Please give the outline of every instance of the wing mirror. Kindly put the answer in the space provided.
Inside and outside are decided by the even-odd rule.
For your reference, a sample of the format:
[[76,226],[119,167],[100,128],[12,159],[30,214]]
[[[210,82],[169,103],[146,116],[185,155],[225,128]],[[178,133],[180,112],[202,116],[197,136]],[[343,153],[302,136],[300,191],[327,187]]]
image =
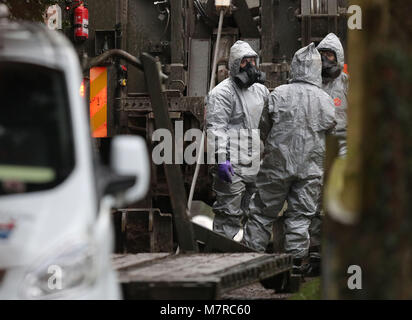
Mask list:
[[[113,138],[110,156],[110,163],[111,171],[119,177],[119,179],[114,179],[111,184],[111,186],[115,191],[109,193],[115,194],[117,199],[118,205],[125,205],[133,203],[144,198],[148,190],[150,183],[150,165],[148,151],[145,140],[141,137],[128,135],[121,135]],[[118,191],[123,190],[122,192],[116,192],[116,188]]]

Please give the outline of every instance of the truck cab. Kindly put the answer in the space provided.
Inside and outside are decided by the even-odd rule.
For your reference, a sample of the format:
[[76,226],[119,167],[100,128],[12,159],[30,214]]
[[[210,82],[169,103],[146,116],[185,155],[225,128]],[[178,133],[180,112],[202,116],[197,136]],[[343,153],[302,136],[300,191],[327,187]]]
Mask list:
[[82,74],[77,55],[70,42],[57,31],[51,31],[39,24],[12,21],[8,19],[7,7],[0,4],[0,234],[0,299],[121,299],[121,292],[111,262],[111,255],[114,245],[114,235],[110,216],[112,208],[123,206],[141,199],[145,196],[149,184],[150,168],[145,141],[136,136],[117,136],[112,143],[110,167],[101,165],[94,154],[86,102],[80,94]]

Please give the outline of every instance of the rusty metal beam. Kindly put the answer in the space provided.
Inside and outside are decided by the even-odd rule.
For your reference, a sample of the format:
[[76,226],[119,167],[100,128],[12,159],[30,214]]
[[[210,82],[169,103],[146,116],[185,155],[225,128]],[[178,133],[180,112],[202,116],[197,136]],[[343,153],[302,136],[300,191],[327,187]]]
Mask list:
[[100,55],[87,61],[84,66],[83,64],[83,70],[85,71],[93,67],[98,66],[106,62],[107,62],[108,59],[113,58],[120,58],[125,60],[132,65],[143,71],[143,67],[142,64],[139,59],[138,59],[132,55],[125,51],[118,49],[113,49],[108,51],[107,51]]
[[253,18],[248,5],[245,0],[234,0],[234,4],[235,8],[233,12],[233,16],[239,29],[242,38],[260,38],[260,33],[256,22]]
[[[197,252],[198,250],[194,237],[192,225],[188,217],[186,204],[187,202],[182,173],[179,165],[175,164],[165,164],[164,167],[166,175],[173,211],[173,218],[177,236],[177,241],[182,252]],[[156,60],[148,54],[143,53],[140,58],[143,65],[146,84],[150,95],[153,111],[155,118],[156,127],[166,129],[173,133],[172,125],[169,116],[166,99],[161,79],[161,74],[159,66]]]
[[274,44],[275,40],[273,36],[273,31],[274,25],[273,21],[274,17],[273,8],[273,0],[262,0],[261,11],[261,27],[262,25],[261,34],[262,61],[262,63],[272,63],[274,56]]
[[171,59],[172,64],[184,64],[184,37],[183,14],[183,0],[174,0],[170,1],[171,19]]

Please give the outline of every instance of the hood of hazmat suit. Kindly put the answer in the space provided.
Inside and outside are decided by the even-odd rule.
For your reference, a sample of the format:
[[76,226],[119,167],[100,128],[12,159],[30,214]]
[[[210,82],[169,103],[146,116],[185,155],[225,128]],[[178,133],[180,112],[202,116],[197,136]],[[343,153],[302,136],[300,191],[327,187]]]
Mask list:
[[[340,75],[334,79],[324,79],[323,82],[322,87],[333,99],[336,110],[336,118],[337,124],[335,130],[335,135],[337,136],[339,144],[339,156],[343,156],[346,154],[347,110],[348,75],[342,71]],[[338,37],[333,33],[329,33],[319,44],[317,47],[318,50],[329,50],[335,52],[337,60],[337,64],[340,69],[343,70],[344,66],[344,49]]]
[[299,83],[306,83],[314,85],[318,87],[322,87],[322,81],[321,72],[322,65],[321,58],[319,53],[316,49],[312,43],[309,46],[301,48],[295,54],[292,60],[290,74],[291,76],[290,83],[298,82]]
[[[259,71],[257,67],[259,64],[259,59],[256,53],[252,49],[249,44],[243,41],[238,41],[232,46],[230,55],[229,59],[229,63],[230,77],[232,78],[239,88],[246,88],[255,83],[259,83],[263,84],[265,81],[265,74]],[[254,66],[250,63],[247,63],[242,69],[240,66],[242,58],[250,57],[255,58],[256,66]]]
[[244,57],[255,57],[257,65],[259,60],[257,54],[248,43],[240,40],[231,47],[229,62],[230,77],[221,82],[210,92],[206,98],[206,125],[208,140],[208,152],[212,153],[213,149],[219,158],[217,162],[222,163],[229,158],[236,174],[242,176],[256,176],[259,170],[260,162],[260,138],[258,130],[262,110],[269,93],[268,89],[263,85],[259,83],[255,83],[246,88],[241,88],[234,82],[234,77],[241,72],[240,67],[241,62]]
[[251,47],[247,42],[240,40],[239,40],[231,47],[230,51],[230,55],[228,65],[230,74],[230,78],[232,78],[236,76],[240,71],[240,66],[241,62],[244,57],[251,57],[255,58],[256,62],[256,66],[259,66],[259,57],[258,55]]
[[276,88],[269,96],[267,112],[271,127],[266,139],[263,160],[256,184],[258,191],[251,200],[249,219],[245,227],[244,242],[248,246],[260,251],[265,251],[271,233],[270,226],[281,210],[286,199],[289,209],[284,213],[285,231],[285,246],[286,252],[291,253],[297,258],[305,257],[308,253],[309,245],[309,227],[311,219],[319,210],[322,181],[324,169],[323,164],[325,156],[325,138],[326,132],[331,131],[335,125],[335,112],[332,99],[326,92],[321,89],[322,84],[321,71],[322,67],[321,56],[313,43],[295,52],[291,65],[291,79],[290,83]]
[[343,70],[344,66],[344,50],[342,45],[338,37],[333,33],[329,33],[318,45],[317,47],[318,51],[324,50],[328,50],[332,51],[336,54],[337,64],[340,69]]

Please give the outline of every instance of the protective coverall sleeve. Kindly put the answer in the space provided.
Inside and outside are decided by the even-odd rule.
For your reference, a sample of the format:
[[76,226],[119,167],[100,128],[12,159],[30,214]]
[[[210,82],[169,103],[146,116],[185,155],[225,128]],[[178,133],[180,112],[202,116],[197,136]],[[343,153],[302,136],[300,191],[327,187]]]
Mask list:
[[337,123],[336,119],[335,110],[333,102],[333,101],[329,96],[325,99],[325,103],[322,103],[322,108],[320,108],[319,123],[319,128],[320,130],[324,130],[329,134],[334,134],[335,132],[335,128]]
[[265,99],[265,104],[262,113],[259,125],[260,134],[260,138],[264,144],[266,140],[273,125],[270,114],[269,109],[268,101],[269,100]]
[[215,88],[221,90],[213,91],[207,96],[206,103],[207,104],[206,123],[207,134],[211,136],[215,143],[215,152],[218,157],[219,162],[225,162],[229,158],[228,141],[228,137],[227,132],[232,110],[232,95],[229,89]]
[[276,90],[265,99],[265,105],[263,110],[259,126],[262,141],[265,142],[269,134],[272,129],[273,125],[276,125],[279,121],[279,110],[277,101],[279,97],[278,96]]
[[340,96],[341,100],[341,105],[335,108],[336,116],[337,123],[336,128],[333,132],[334,136],[338,139],[339,149],[339,156],[345,156],[347,152],[347,147],[346,143],[347,137],[347,105],[348,77],[346,74],[342,74],[340,77],[333,82],[333,90]]

